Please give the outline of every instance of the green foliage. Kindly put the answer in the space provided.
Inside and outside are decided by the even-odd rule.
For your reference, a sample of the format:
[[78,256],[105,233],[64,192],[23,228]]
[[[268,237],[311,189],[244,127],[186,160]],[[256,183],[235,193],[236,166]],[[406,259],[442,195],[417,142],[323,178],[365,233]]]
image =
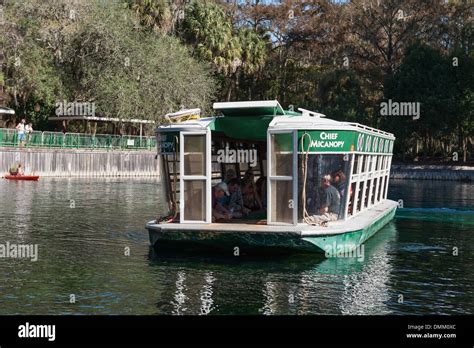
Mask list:
[[128,18],[123,16],[122,10],[112,11],[108,9],[95,15],[99,18],[91,18],[74,37],[66,55],[71,61],[71,73],[80,89],[75,91],[75,98],[95,99],[98,113],[108,117],[158,119],[166,113],[178,109],[182,106],[191,107],[199,107],[205,110],[209,107],[214,91],[214,83],[209,75],[209,70],[205,64],[196,62],[185,47],[181,45],[177,39],[169,37],[157,37],[151,34],[131,30],[133,23]]
[[318,92],[317,96],[320,103],[320,108],[321,112],[336,120],[363,123],[367,122],[365,108],[363,102],[366,99],[363,90],[362,83],[354,71],[346,70],[336,70],[334,71],[326,72],[322,74],[318,82]]
[[170,2],[166,0],[128,0],[128,5],[138,17],[141,25],[145,28],[161,34],[166,34],[170,31],[173,24],[173,14],[170,6]]
[[197,55],[202,59],[212,62],[218,71],[228,76],[236,72],[237,68],[242,64],[241,58],[242,48],[237,37],[234,36],[230,20],[226,15],[223,9],[216,4],[196,1],[186,8],[185,19],[183,23],[183,36],[187,42],[193,46]]
[[[472,105],[473,85],[472,80],[474,60],[461,52],[459,58],[459,65],[453,66],[453,59],[442,54],[437,50],[422,44],[415,44],[408,48],[404,59],[400,67],[395,73],[385,84],[385,98],[403,102],[417,102],[421,103],[420,119],[416,120],[406,117],[387,117],[383,124],[390,130],[404,138],[421,139],[425,145],[434,143],[434,139],[443,140],[452,146],[456,144],[457,151],[466,151],[462,138],[471,135],[473,130],[472,111]],[[424,155],[434,155],[438,149],[434,146],[425,146]],[[402,148],[408,144],[401,143],[401,152],[406,151]]]
[[[76,5],[72,17],[68,1],[62,0],[55,3],[43,3],[36,0],[28,0],[21,4],[10,5],[9,12],[15,20],[6,39],[7,44],[6,75],[7,92],[11,94],[13,106],[20,117],[25,116],[34,120],[36,125],[41,124],[50,116],[54,115],[54,103],[65,100],[81,102],[85,101],[96,102],[96,115],[104,117],[137,118],[157,120],[166,113],[184,107],[199,107],[208,112],[215,92],[215,82],[211,76],[210,67],[193,59],[188,49],[175,38],[137,30],[135,18],[128,8],[121,6],[103,6],[99,4]],[[38,104],[41,111],[33,111]]]

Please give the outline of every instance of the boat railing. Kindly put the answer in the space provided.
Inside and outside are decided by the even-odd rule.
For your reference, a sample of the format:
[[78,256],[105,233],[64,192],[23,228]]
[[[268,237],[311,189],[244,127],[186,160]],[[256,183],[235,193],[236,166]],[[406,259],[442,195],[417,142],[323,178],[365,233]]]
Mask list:
[[[346,127],[354,127],[366,131],[382,135],[387,137],[394,138],[394,135],[390,133],[371,127],[359,124],[360,123],[346,122],[325,123],[306,121],[306,120],[297,123],[299,129],[305,128],[310,129],[316,127],[323,129],[333,129],[342,130]],[[293,129],[295,128],[295,119],[287,122],[284,120],[279,120],[277,124],[278,128],[285,127]]]

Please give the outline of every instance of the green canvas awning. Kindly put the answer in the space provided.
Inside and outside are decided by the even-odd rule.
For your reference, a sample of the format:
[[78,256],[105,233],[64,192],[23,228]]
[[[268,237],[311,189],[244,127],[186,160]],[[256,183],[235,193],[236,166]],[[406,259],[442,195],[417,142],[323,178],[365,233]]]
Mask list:
[[273,116],[235,116],[233,117],[222,117],[216,118],[210,126],[211,131],[221,132],[225,134],[227,137],[244,140],[265,141],[269,124],[273,118]]
[[224,116],[257,116],[261,115],[276,116],[280,116],[285,115],[285,111],[279,103],[279,102],[275,100],[269,101],[258,101],[236,102],[220,102],[213,105],[214,110],[220,111]]

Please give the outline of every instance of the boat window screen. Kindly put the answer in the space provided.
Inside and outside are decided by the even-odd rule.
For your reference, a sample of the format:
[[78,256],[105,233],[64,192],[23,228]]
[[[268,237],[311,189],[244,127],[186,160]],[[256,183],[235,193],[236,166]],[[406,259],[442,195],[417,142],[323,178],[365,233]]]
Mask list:
[[206,180],[193,180],[191,181],[184,181],[184,198],[185,208],[183,212],[185,220],[192,221],[206,221],[206,198],[205,194]]
[[206,140],[205,136],[199,135],[187,135],[184,139],[184,175],[205,175],[206,157],[205,147],[206,145]]
[[297,224],[296,201],[296,172],[296,152],[295,145],[296,131],[269,134],[269,158],[270,156],[268,183],[269,187],[268,194],[269,198],[268,217],[269,224]]
[[[300,221],[304,219],[304,208],[309,216],[320,216],[328,213],[337,215],[337,219],[342,219],[344,215],[346,200],[346,195],[349,190],[348,183],[348,179],[350,175],[350,155],[346,154],[300,154],[298,160],[299,176],[298,180],[299,188],[299,196],[298,209]],[[303,165],[307,166],[306,182],[303,173]],[[303,195],[303,186],[305,189],[305,195]],[[353,200],[348,202],[353,204]]]
[[181,132],[180,137],[180,142],[182,145],[182,151],[180,151],[180,173],[184,174],[180,176],[180,223],[205,222],[211,222],[210,206],[211,202],[210,197],[211,182],[210,143],[210,134],[201,132]]
[[291,207],[291,203],[293,199],[293,181],[271,181],[272,198],[271,207],[273,208],[272,213],[275,221],[286,223],[290,224],[293,223],[293,210]]
[[293,137],[292,133],[279,133],[275,134],[271,134],[271,139],[273,148],[271,165],[272,163],[271,174],[273,176],[292,176],[293,160]]

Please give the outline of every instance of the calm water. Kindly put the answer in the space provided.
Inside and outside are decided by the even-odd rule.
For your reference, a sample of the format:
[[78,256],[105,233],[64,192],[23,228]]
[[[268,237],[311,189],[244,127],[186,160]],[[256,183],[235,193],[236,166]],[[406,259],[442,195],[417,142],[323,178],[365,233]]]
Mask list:
[[[365,244],[365,258],[363,262],[352,259],[326,259],[320,255],[267,256],[261,257],[207,256],[170,252],[156,254],[150,247],[144,224],[162,210],[154,201],[160,189],[154,180],[94,179],[43,179],[38,182],[14,182],[0,179],[0,243],[39,244],[39,258],[37,262],[23,259],[0,258],[0,314],[327,314],[474,314],[473,278],[474,268],[474,186],[467,184],[446,182],[392,181],[390,198],[403,199],[404,209],[399,210],[396,219]],[[70,304],[71,293],[76,297],[76,303]],[[458,248],[459,256],[453,256],[453,248]],[[130,249],[130,256],[125,256],[126,247]]]

